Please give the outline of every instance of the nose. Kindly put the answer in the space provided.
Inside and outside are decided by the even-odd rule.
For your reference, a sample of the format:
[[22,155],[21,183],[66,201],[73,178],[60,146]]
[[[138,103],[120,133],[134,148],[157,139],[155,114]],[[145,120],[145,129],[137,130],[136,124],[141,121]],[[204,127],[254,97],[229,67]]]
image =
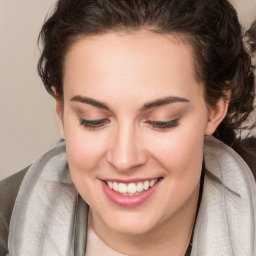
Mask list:
[[107,160],[116,170],[121,171],[125,171],[134,170],[144,165],[147,161],[147,156],[146,151],[143,147],[141,140],[135,129],[130,126],[126,125],[125,127],[121,127],[116,131],[114,136],[110,139],[111,141],[109,149],[107,153]]

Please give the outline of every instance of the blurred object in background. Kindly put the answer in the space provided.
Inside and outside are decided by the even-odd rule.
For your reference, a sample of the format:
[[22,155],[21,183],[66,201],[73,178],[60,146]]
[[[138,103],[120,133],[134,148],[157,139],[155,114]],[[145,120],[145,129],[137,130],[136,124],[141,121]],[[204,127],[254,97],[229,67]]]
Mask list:
[[[256,90],[256,46],[256,19],[255,19],[247,30],[245,34],[244,43],[252,57],[252,65],[254,69],[255,83],[255,92]],[[254,105],[255,108],[250,117],[248,121],[249,129],[251,125],[253,128],[251,132],[246,131],[242,133],[242,136],[255,136],[256,138],[256,100],[255,98]]]

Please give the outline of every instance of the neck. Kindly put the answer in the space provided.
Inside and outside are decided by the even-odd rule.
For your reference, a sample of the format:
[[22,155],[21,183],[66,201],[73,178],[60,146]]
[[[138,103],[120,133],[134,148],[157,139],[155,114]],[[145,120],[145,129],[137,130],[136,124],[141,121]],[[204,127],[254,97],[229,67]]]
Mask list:
[[142,234],[131,235],[118,232],[108,227],[102,220],[102,219],[90,212],[90,224],[95,233],[111,248],[116,251],[128,255],[145,255],[149,256],[154,255],[169,256],[172,251],[172,255],[183,256],[185,253],[189,244],[196,216],[200,185],[198,184],[197,188],[186,203],[169,219],[161,223],[161,224],[147,232]]

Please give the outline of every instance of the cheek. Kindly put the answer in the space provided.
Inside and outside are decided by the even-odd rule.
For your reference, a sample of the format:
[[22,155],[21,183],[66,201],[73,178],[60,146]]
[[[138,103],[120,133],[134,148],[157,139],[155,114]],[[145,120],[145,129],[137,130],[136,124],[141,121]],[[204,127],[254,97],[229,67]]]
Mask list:
[[203,147],[205,134],[205,129],[207,121],[207,116],[199,115],[198,114],[198,118],[195,118],[189,122],[186,126],[181,126],[181,128],[173,138],[173,143],[170,143],[169,147],[172,154],[175,156],[174,161],[181,166],[187,169],[192,170],[196,170],[199,168],[201,169],[203,158]]
[[104,140],[99,140],[99,138],[94,138],[94,136],[86,135],[86,133],[73,129],[70,133],[66,133],[66,149],[68,160],[71,178],[78,191],[87,203],[93,207],[94,207],[95,202],[100,202],[101,199],[97,197],[97,193],[95,194],[96,185],[95,181],[99,174],[101,169],[103,169],[101,164],[102,162],[103,148],[102,141]]
[[204,130],[204,125],[197,128],[193,128],[193,126],[181,127],[167,135],[165,139],[154,139],[154,147],[152,147],[152,154],[157,160],[169,173],[173,177],[184,180],[189,179],[195,174],[200,173],[202,165],[203,157]]
[[99,165],[104,154],[104,138],[98,136],[92,132],[92,133],[85,132],[82,127],[78,124],[79,125],[68,125],[64,128],[66,144],[66,149],[69,165],[71,175],[74,181],[76,180],[83,179],[85,182],[85,178],[89,175],[94,175],[94,171]]
[[186,141],[184,137],[182,139],[176,138],[171,141],[173,142],[169,144],[169,147],[166,147],[166,150],[162,150],[155,153],[155,155],[158,155],[159,162],[161,162],[168,171],[174,176],[182,176],[189,171],[191,173],[201,168],[203,157],[203,138],[199,141],[192,138],[190,141]]
[[202,132],[194,132],[189,134],[185,132],[184,133],[176,134],[171,137],[169,143],[165,142],[162,146],[162,150],[156,151],[154,155],[159,157],[157,159],[166,172],[165,180],[166,184],[164,194],[167,195],[171,195],[165,197],[165,203],[164,203],[167,213],[170,212],[174,213],[176,209],[180,209],[184,203],[188,201],[190,197],[194,194],[198,187],[200,180],[202,167],[203,157],[203,150],[204,136]]

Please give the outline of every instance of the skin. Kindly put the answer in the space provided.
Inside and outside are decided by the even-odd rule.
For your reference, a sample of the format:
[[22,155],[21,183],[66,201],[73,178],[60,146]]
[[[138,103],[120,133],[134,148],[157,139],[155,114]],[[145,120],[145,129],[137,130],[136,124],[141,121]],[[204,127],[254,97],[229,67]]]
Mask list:
[[[204,100],[204,87],[195,76],[192,48],[171,35],[157,35],[147,31],[112,33],[85,37],[73,44],[67,54],[64,65],[64,105],[57,101],[56,108],[60,121],[62,134],[65,139],[70,172],[74,183],[82,197],[90,206],[90,225],[101,239],[113,249],[129,255],[170,255],[183,255],[189,242],[197,205],[203,156],[203,143],[205,135],[211,135],[225,116],[228,104],[224,99],[220,99],[214,107],[209,107]],[[154,194],[143,204],[133,207],[123,207],[115,204],[105,194],[100,180],[116,179],[120,180],[139,179],[146,180],[160,177],[164,178]],[[177,97],[187,100],[152,107],[148,104],[167,97]],[[177,120],[174,126],[166,129],[152,125],[151,121],[164,121]],[[105,121],[95,128],[82,126],[81,119]],[[78,100],[76,96],[89,98],[104,104],[107,109]]]

